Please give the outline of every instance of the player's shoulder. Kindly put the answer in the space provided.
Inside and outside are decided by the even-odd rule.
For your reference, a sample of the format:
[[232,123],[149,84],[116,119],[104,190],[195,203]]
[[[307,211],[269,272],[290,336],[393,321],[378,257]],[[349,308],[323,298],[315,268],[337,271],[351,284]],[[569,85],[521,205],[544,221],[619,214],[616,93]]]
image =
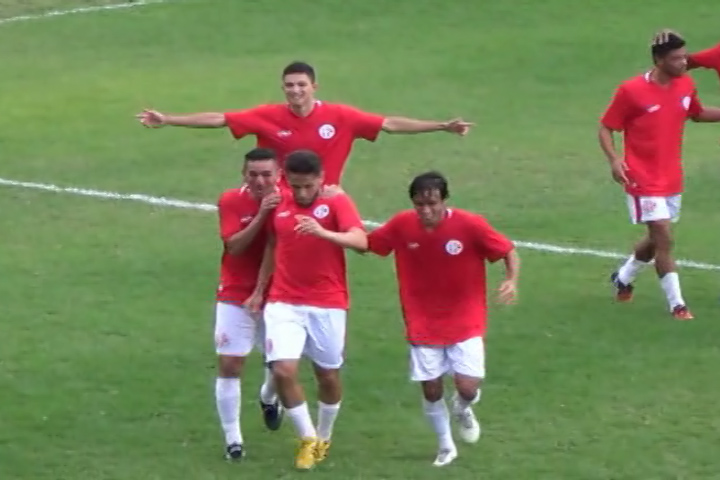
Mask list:
[[220,195],[218,199],[218,205],[241,205],[249,202],[252,198],[250,195],[249,189],[244,185],[241,186],[230,188],[223,191]]
[[463,228],[471,227],[475,229],[479,227],[484,228],[490,227],[490,223],[485,216],[479,213],[453,207],[448,209],[448,218],[451,224],[455,225],[459,228]]
[[649,80],[649,72],[645,72],[625,79],[618,84],[618,90],[635,91],[639,89],[646,88],[648,84]]
[[246,113],[258,115],[277,115],[282,113],[287,110],[287,105],[278,103],[265,103],[263,104],[259,104],[253,107],[248,108],[243,111]]

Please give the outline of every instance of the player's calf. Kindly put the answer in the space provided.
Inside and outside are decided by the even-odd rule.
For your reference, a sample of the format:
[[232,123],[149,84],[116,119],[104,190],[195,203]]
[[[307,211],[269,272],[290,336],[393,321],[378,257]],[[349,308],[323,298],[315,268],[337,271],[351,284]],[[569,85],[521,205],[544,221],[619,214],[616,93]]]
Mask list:
[[456,374],[454,378],[456,390],[452,400],[452,414],[454,419],[457,423],[461,439],[467,443],[474,443],[478,441],[481,433],[481,427],[471,407],[479,401],[481,395],[480,384],[480,379],[460,374]]

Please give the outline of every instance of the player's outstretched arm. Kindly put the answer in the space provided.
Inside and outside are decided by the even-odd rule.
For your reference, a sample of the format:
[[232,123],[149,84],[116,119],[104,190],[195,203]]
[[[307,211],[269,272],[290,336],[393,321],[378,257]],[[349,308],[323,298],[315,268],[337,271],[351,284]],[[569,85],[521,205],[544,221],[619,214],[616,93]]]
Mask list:
[[693,121],[698,122],[703,122],[707,123],[720,122],[720,108],[716,107],[703,107],[702,111],[697,115],[692,118]]
[[141,124],[149,128],[159,128],[165,126],[179,126],[193,128],[218,128],[226,126],[225,114],[215,112],[199,113],[184,115],[176,115],[166,114],[153,110],[146,109],[136,115]]
[[505,278],[502,282],[499,288],[498,297],[499,302],[506,304],[514,303],[517,299],[517,286],[519,278],[520,268],[520,259],[515,249],[513,249],[503,258],[505,269]]
[[382,130],[388,133],[395,134],[413,134],[443,131],[456,134],[463,136],[466,135],[474,124],[459,118],[444,122],[430,121],[420,120],[396,116],[390,116],[385,118],[382,125]]

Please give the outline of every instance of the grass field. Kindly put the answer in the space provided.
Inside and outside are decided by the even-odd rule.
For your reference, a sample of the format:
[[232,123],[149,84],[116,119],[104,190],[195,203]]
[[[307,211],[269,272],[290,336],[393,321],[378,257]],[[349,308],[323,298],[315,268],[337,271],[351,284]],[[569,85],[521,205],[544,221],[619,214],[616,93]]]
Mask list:
[[[315,0],[196,0],[0,25],[0,177],[213,202],[222,189],[235,185],[240,158],[252,141],[233,142],[227,131],[145,130],[132,118],[143,106],[177,112],[233,109],[281,99],[278,74],[284,63],[301,58],[317,65],[322,99],[350,103],[371,111],[441,120],[461,115],[478,124],[466,139],[440,134],[412,137],[384,137],[376,144],[358,144],[344,182],[367,218],[381,220],[406,205],[406,184],[411,175],[432,167],[449,175],[454,204],[479,211],[515,239],[624,251],[641,232],[628,224],[622,193],[612,183],[595,139],[597,119],[617,83],[648,66],[647,44],[653,30],[670,25],[686,34],[693,50],[717,43],[717,0],[672,1],[584,0],[473,2],[465,0]],[[214,214],[0,186],[0,479],[180,480],[297,478],[290,465],[294,442],[290,424],[273,435],[263,430],[254,398],[261,375],[256,357],[244,385],[243,425],[249,456],[242,465],[225,464],[213,396],[212,310],[220,250]],[[679,324],[669,319],[658,282],[646,271],[632,305],[613,305],[606,281],[615,260],[523,250],[521,303],[511,308],[493,307],[488,343],[488,378],[479,412],[485,435],[476,447],[460,446],[460,459],[441,474],[448,479],[699,480],[720,478],[717,450],[720,421],[718,272],[682,269],[685,295],[698,320]],[[353,302],[345,378],[347,390],[330,459],[309,475],[321,479],[434,479],[441,473],[430,468],[436,442],[421,412],[419,390],[407,380],[407,361],[390,261],[350,256]],[[689,125],[686,152],[687,192],[677,238],[680,257],[718,264],[718,127]],[[103,2],[0,0],[0,17]],[[705,103],[720,104],[720,91],[714,74],[694,73]]]

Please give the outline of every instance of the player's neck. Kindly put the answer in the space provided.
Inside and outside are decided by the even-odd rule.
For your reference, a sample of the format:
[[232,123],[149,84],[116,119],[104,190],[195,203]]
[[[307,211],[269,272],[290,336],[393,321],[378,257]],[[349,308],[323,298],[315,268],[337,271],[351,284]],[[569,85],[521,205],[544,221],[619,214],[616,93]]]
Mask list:
[[652,82],[657,84],[661,86],[667,86],[671,84],[673,79],[671,76],[666,74],[657,68],[653,68],[653,69],[650,73],[649,77]]
[[316,105],[316,101],[314,99],[306,104],[298,105],[290,105],[290,109],[298,116],[303,117],[310,115],[314,109]]

